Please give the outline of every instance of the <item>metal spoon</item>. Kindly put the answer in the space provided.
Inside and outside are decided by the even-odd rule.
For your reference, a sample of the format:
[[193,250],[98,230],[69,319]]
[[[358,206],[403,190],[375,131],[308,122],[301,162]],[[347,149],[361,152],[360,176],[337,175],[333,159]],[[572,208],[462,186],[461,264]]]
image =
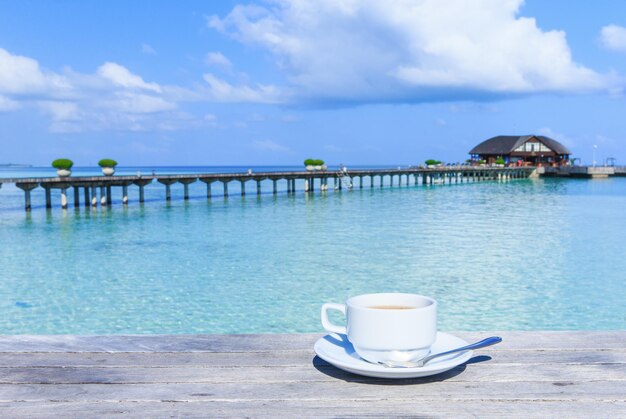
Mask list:
[[392,368],[409,368],[422,367],[431,360],[449,354],[491,346],[501,342],[502,338],[494,336],[493,337],[489,337],[478,342],[474,343],[455,349],[444,352],[431,355],[425,357],[420,360],[411,362],[407,361],[393,361],[379,362],[377,363]]

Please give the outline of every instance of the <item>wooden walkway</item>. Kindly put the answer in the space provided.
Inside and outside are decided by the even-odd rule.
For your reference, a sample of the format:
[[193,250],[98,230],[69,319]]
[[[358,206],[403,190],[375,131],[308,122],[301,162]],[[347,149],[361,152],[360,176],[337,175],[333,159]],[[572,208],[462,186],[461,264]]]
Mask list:
[[341,372],[313,355],[313,344],[320,335],[304,334],[295,335],[103,336],[0,336],[0,417],[105,417],[127,415],[134,417],[381,417],[400,416],[423,417],[509,417],[610,418],[626,417],[626,331],[614,332],[541,332],[457,333],[469,341],[497,333],[505,339],[501,345],[478,351],[470,362],[451,371],[431,378],[399,381],[367,378]]

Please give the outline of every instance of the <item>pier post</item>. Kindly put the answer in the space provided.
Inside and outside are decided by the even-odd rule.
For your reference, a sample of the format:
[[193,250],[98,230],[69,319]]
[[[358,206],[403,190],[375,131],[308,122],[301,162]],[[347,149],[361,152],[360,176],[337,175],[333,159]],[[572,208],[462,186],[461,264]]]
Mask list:
[[74,198],[74,207],[77,208],[81,205],[80,204],[79,199],[80,199],[79,192],[79,187],[77,186],[73,186]]
[[127,185],[123,185],[122,190],[123,193],[121,194],[123,195],[122,200],[123,205],[127,205],[128,203],[128,187]]
[[16,183],[16,187],[23,190],[25,195],[25,211],[31,211],[32,206],[31,205],[31,190],[37,187],[39,185],[36,183]]
[[165,178],[160,178],[162,179],[157,179],[158,182],[164,185],[165,185],[166,201],[170,201],[171,199],[171,185],[177,182],[178,181],[177,179]]
[[338,179],[338,189],[341,190],[342,190],[342,179],[340,179],[342,178]]
[[272,179],[273,194],[276,195],[277,193],[277,181],[276,179]]
[[90,200],[90,191],[88,186],[85,186],[84,189],[84,203],[85,207],[89,207],[91,203]]
[[311,192],[314,192],[315,186],[315,178],[313,177],[310,178],[309,188]]
[[61,188],[61,205],[62,209],[67,209],[68,205],[67,194],[67,188],[63,187],[65,188]]
[[370,175],[370,188],[373,189],[374,187],[374,176],[372,175]]
[[185,179],[179,179],[179,182],[183,184],[184,190],[184,200],[189,200],[189,185],[197,180],[196,178],[189,178]]
[[363,176],[359,176],[359,188],[362,189],[363,187]]
[[383,188],[384,184],[384,175],[380,175],[380,188]]
[[45,203],[46,209],[50,209],[52,207],[51,200],[51,191],[49,187],[44,187],[45,191]]
[[414,174],[414,186],[417,186],[418,184],[418,175],[416,174]]
[[200,178],[200,181],[205,183],[206,184],[207,192],[207,199],[210,200],[212,196],[211,187],[211,185],[212,181],[208,179],[204,179]]
[[107,205],[107,200],[105,188],[106,187],[102,186],[100,188],[101,198],[100,202],[103,207]]
[[390,187],[393,187],[394,175],[392,174],[390,174]]
[[257,195],[260,196],[261,194],[261,180],[256,180],[257,188]]
[[338,189],[338,179],[337,177],[333,177],[333,185],[334,189]]
[[223,182],[223,195],[224,197],[228,197],[229,196],[228,189],[228,181],[226,180],[225,180],[221,182]]
[[145,199],[144,190],[144,185],[139,185],[139,201],[140,203],[144,203]]
[[96,186],[92,186],[91,193],[92,198],[91,199],[91,204],[93,207],[97,207],[98,202],[97,195],[97,190]]
[[107,205],[109,205],[109,207],[112,203],[112,189],[110,185],[107,185],[106,189],[107,193]]
[[241,196],[245,196],[246,193],[245,188],[245,182],[244,180],[240,180],[241,188]]

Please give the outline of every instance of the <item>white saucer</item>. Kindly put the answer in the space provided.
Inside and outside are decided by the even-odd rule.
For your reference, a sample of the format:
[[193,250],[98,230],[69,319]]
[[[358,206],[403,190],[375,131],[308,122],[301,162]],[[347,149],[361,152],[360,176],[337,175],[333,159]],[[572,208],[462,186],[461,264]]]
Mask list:
[[[317,355],[322,359],[338,368],[355,374],[372,377],[398,379],[424,377],[442,373],[466,362],[472,357],[473,352],[469,351],[451,354],[447,356],[436,358],[429,362],[423,367],[415,368],[391,368],[370,363],[360,358],[355,352],[352,345],[345,335],[333,333],[323,337],[316,342],[314,348]],[[439,353],[467,345],[467,342],[460,338],[446,333],[438,332],[436,340],[431,349],[432,354]]]

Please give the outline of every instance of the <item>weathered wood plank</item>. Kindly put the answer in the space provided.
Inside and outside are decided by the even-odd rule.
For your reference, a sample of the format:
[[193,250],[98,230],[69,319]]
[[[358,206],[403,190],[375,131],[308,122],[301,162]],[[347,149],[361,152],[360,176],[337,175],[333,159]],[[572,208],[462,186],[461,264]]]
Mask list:
[[[119,335],[97,336],[55,335],[8,335],[0,336],[0,352],[169,352],[184,351],[193,352],[197,351],[216,352],[247,352],[251,351],[309,349],[322,334],[263,334],[259,335]],[[476,340],[489,335],[498,335],[503,337],[503,343],[497,347],[501,350],[537,349],[542,350],[572,348],[581,349],[622,349],[626,340],[626,331],[597,331],[563,332],[558,331],[540,332],[518,332],[505,331],[501,332],[451,332],[468,340]]]
[[586,417],[626,417],[626,331],[612,332],[458,332],[468,341],[496,334],[504,338],[503,344],[479,351],[470,363],[438,376],[423,379],[394,381],[361,377],[343,372],[314,357],[312,345],[320,335],[149,336],[0,336],[0,417],[69,417],[130,415],[135,416],[246,416],[265,417],[288,416],[308,417],[341,416],[350,417],[420,415],[429,416]]
[[[310,364],[315,355],[310,347],[305,350],[280,351],[242,352],[115,352],[110,353],[98,352],[80,352],[74,353],[52,352],[47,353],[35,352],[0,353],[0,368],[8,367],[85,366],[97,366],[120,367],[136,366],[157,367],[184,366],[214,367],[225,366],[293,366]],[[475,356],[488,356],[492,358],[490,362],[520,365],[550,363],[560,364],[601,363],[626,363],[626,349],[598,350],[502,350],[497,346],[493,348],[486,348],[475,352]]]
[[[351,381],[368,382],[373,380],[341,371],[332,366],[321,364],[314,367],[310,364],[302,366],[280,367],[276,366],[220,367],[201,368],[197,366],[185,367],[152,368],[138,367],[117,368],[87,367],[28,367],[2,368],[0,378],[0,384],[34,384],[111,383],[180,383],[261,382],[296,382],[331,381],[338,378]],[[626,385],[626,364],[568,364],[566,369],[562,365],[548,364],[531,364],[525,366],[484,362],[479,365],[461,366],[441,375],[445,377],[455,377],[456,381],[473,382],[545,381],[564,380],[622,380]]]
[[118,416],[159,417],[184,417],[195,418],[218,417],[267,417],[330,418],[340,417],[353,418],[376,417],[429,417],[433,418],[468,417],[496,417],[519,418],[537,417],[546,418],[617,418],[626,416],[626,407],[624,403],[589,401],[554,402],[541,400],[531,401],[492,401],[476,400],[470,401],[448,400],[444,403],[433,403],[429,401],[388,401],[388,400],[341,402],[329,403],[325,401],[278,401],[254,401],[236,402],[220,401],[187,403],[163,402],[119,403],[115,402],[81,403],[0,403],[0,415],[7,417],[47,418],[52,417],[114,417]]
[[595,400],[625,401],[624,384],[608,381],[600,385],[596,382],[561,381],[556,376],[554,381],[536,382],[466,382],[455,381],[409,380],[397,383],[379,381],[361,382],[347,382],[339,380],[320,382],[232,383],[233,382],[183,384],[177,383],[155,384],[70,384],[48,385],[42,384],[0,385],[0,402],[25,401],[39,402],[54,401],[76,402],[119,401],[176,401],[181,402],[215,400],[243,401],[248,400],[315,400],[331,402],[341,400],[410,400],[417,399],[443,402],[451,399],[484,400]]

